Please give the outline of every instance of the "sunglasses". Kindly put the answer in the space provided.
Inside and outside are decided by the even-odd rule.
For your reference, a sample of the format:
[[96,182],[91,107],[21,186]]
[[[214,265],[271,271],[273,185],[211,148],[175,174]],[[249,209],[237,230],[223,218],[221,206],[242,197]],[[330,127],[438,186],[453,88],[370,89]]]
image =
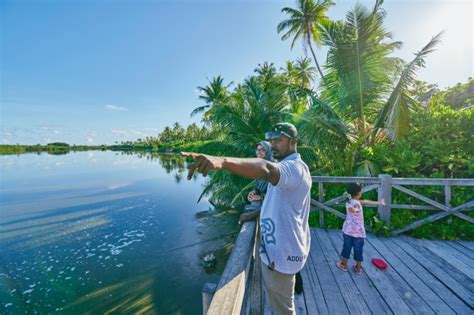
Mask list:
[[266,140],[277,139],[282,135],[284,135],[290,139],[294,138],[287,133],[283,131],[270,131],[265,133],[265,138]]

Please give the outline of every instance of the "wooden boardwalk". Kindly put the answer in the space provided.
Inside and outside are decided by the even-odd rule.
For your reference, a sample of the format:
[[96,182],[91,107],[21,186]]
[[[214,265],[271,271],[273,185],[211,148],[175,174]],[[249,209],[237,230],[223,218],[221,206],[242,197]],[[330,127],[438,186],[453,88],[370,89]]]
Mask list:
[[[304,287],[304,293],[296,298],[297,314],[385,314],[389,313],[400,314],[473,314],[474,306],[474,242],[421,240],[408,237],[383,238],[368,234],[364,247],[363,275],[356,275],[352,270],[345,272],[338,269],[335,263],[338,259],[342,246],[342,233],[336,230],[312,229],[311,251],[309,259],[302,272]],[[379,270],[369,261],[376,257],[384,259],[389,265],[388,270]],[[264,313],[268,314],[268,308],[264,302]],[[350,266],[354,263],[351,259]]]

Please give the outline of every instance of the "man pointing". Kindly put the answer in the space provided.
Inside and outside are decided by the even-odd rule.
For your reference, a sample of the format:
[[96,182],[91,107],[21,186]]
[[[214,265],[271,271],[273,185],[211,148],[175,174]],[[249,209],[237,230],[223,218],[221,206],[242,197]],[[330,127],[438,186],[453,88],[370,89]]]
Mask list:
[[294,290],[295,274],[303,268],[309,253],[310,245],[310,233],[308,221],[310,205],[311,178],[308,167],[302,160],[296,149],[297,143],[297,131],[293,124],[287,123],[280,123],[275,125],[265,135],[266,140],[270,141],[274,159],[279,159],[278,163],[256,158],[243,158],[219,157],[200,154],[183,152],[182,155],[193,158],[196,162],[189,166],[188,180],[196,170],[205,176],[212,170],[226,169],[238,175],[253,179],[262,179],[270,183],[262,207],[260,217],[261,237],[260,256],[262,263],[262,278],[270,307],[275,314],[295,314],[294,297]]

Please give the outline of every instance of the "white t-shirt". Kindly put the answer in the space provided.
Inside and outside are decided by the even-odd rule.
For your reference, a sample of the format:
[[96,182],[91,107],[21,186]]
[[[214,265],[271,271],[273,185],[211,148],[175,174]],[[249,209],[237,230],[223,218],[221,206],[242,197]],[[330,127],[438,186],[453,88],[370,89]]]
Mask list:
[[276,186],[268,185],[268,190],[261,209],[260,220],[261,235],[260,256],[263,262],[268,266],[273,266],[277,271],[287,274],[295,274],[303,268],[310,250],[310,230],[308,222],[311,198],[310,193],[312,182],[308,167],[302,160],[298,153],[293,153],[279,163],[280,179]]

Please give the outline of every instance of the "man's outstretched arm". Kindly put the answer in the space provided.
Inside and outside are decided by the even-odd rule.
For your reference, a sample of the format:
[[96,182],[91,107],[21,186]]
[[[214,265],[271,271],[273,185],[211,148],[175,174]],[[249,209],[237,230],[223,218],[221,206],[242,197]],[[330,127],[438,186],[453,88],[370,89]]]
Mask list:
[[187,152],[181,152],[181,155],[193,158],[196,162],[188,166],[189,170],[188,179],[191,179],[195,171],[202,173],[205,177],[212,170],[226,169],[240,176],[241,176],[253,179],[262,179],[276,186],[280,178],[280,171],[277,163],[270,162],[266,160],[257,158],[244,158],[222,157],[213,156],[202,154]]

